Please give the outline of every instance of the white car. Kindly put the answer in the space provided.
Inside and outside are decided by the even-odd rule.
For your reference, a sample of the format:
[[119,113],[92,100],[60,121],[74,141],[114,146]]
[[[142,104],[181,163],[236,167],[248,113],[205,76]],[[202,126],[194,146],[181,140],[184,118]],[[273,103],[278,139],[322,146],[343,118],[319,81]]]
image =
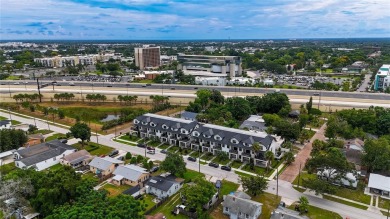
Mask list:
[[19,82],[15,82],[14,85],[20,85],[20,83]]

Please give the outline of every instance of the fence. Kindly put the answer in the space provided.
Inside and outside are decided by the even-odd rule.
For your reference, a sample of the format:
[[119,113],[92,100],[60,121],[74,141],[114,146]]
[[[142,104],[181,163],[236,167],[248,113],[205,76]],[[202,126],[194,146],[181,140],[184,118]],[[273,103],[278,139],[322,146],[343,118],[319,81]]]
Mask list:
[[161,201],[155,204],[157,205],[155,205],[151,208],[143,213],[145,214],[143,215],[148,215],[160,206],[166,202],[169,198],[167,196],[166,198],[159,200]]

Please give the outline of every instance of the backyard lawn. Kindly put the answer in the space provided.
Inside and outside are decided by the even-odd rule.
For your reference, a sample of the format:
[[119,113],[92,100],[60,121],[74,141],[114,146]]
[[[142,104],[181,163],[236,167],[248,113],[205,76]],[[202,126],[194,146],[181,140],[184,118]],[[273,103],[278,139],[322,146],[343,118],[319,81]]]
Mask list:
[[96,181],[96,185],[98,184],[99,180],[94,173],[90,172],[88,172],[82,175],[83,180],[84,179],[90,179],[94,181],[95,183]]
[[82,147],[81,143],[77,143],[72,145],[74,147],[79,150],[85,149],[86,150],[92,155],[105,155],[112,151],[113,149],[113,148],[99,144],[92,142],[89,142],[85,143],[84,147]]
[[271,213],[279,204],[281,200],[281,198],[276,196],[276,195],[268,193],[265,193],[252,197],[252,200],[259,202],[263,204],[262,211],[261,216],[260,214],[260,219],[269,219],[271,215]]
[[179,190],[176,194],[171,197],[163,204],[150,213],[150,215],[154,215],[158,213],[162,213],[166,218],[167,219],[187,219],[188,217],[181,214],[180,214],[176,216],[172,215],[171,212],[174,208],[177,205],[181,204],[180,193],[180,191]]
[[48,169],[48,170],[53,171],[55,171],[61,168],[62,168],[63,164],[62,166],[59,162],[58,164],[54,165],[49,168]]
[[141,203],[144,204],[145,209],[144,210],[143,212],[147,211],[152,208],[152,207],[156,205],[157,204],[153,202],[153,200],[155,197],[149,194],[147,194],[143,195],[140,199]]
[[55,133],[57,134],[54,134],[50,136],[45,139],[46,142],[58,139],[65,139],[67,138],[65,134],[59,133]]
[[109,192],[109,195],[107,196],[112,197],[117,196],[126,190],[132,187],[128,185],[115,186],[117,185],[110,184],[108,183],[104,185],[101,189],[104,189]]
[[229,181],[223,180],[222,181],[222,186],[220,191],[221,193],[221,195],[226,195],[232,192],[234,192],[238,189],[239,185],[235,183]]

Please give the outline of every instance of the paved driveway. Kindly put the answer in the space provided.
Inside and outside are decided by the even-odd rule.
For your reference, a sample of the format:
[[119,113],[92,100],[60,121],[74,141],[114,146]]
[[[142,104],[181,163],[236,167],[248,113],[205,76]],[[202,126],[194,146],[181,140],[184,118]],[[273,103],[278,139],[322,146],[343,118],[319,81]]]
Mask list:
[[312,143],[315,139],[324,140],[325,140],[324,131],[325,133],[326,124],[324,124],[315,134],[311,139],[309,143],[307,143],[304,147],[297,155],[294,162],[287,167],[279,177],[279,179],[292,183],[297,176],[298,176],[300,168],[303,169],[305,165],[306,161],[310,156],[310,155],[312,148]]

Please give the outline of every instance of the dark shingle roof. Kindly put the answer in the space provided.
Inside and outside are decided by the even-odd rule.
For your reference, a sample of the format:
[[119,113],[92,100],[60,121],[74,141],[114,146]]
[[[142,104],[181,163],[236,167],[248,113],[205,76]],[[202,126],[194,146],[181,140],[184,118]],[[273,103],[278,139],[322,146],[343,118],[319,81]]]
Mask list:
[[199,114],[197,113],[187,111],[183,111],[185,112],[181,113],[181,118],[186,119],[188,119],[196,121],[196,116]]
[[168,191],[173,185],[178,184],[180,183],[178,182],[177,182],[175,177],[173,176],[161,177],[163,176],[155,176],[151,178],[146,182],[146,185],[150,186],[163,191]]
[[261,203],[246,199],[234,196],[235,195],[228,195],[224,197],[223,206],[223,207],[227,207],[229,208],[229,212],[236,214],[240,212],[246,214],[253,217],[256,213],[257,209],[260,208],[261,210],[262,205]]

